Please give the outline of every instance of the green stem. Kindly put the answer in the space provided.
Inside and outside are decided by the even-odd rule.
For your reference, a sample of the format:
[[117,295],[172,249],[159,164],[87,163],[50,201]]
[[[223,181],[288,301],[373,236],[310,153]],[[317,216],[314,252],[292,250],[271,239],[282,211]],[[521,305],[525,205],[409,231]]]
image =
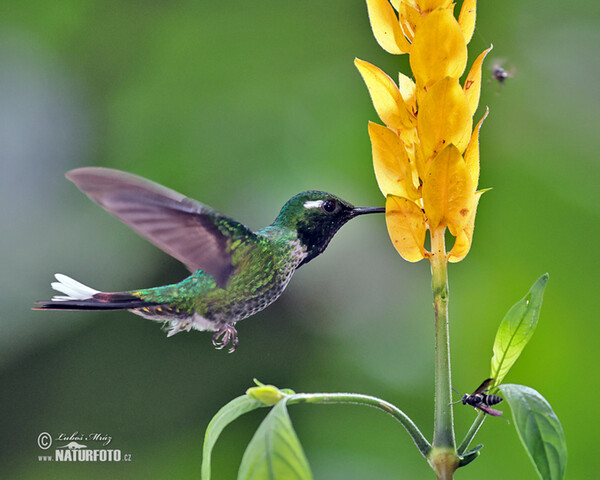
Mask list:
[[445,228],[438,228],[431,234],[431,264],[433,301],[435,317],[435,386],[434,409],[434,431],[432,449],[428,461],[439,479],[452,479],[454,471],[458,468],[459,459],[456,454],[452,407],[450,406],[451,400],[451,377],[448,308],[449,295],[447,273],[447,259],[444,236]]
[[423,456],[427,459],[432,447],[422,433],[410,418],[401,410],[390,403],[378,398],[371,396],[359,394],[345,393],[312,393],[310,394],[295,394],[290,396],[288,400],[288,404],[306,403],[327,404],[352,404],[369,406],[381,410],[395,418],[406,430]]
[[435,383],[434,428],[433,447],[455,448],[455,441],[453,423],[453,415],[451,405],[451,377],[448,308],[448,297],[449,299],[447,272],[447,259],[444,240],[444,229],[439,229],[433,232],[431,242],[432,246],[431,263],[435,319]]
[[474,422],[468,431],[463,440],[459,446],[457,450],[458,455],[462,455],[465,453],[476,434],[483,423],[485,419],[486,415],[482,412],[478,412],[478,414]]

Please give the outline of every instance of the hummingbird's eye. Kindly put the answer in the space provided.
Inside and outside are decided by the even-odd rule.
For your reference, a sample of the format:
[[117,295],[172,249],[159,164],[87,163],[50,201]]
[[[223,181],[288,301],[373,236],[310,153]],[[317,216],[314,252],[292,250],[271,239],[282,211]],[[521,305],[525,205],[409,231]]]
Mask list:
[[334,212],[336,210],[337,204],[335,200],[328,199],[330,200],[325,200],[322,205],[322,208],[325,212],[330,213]]

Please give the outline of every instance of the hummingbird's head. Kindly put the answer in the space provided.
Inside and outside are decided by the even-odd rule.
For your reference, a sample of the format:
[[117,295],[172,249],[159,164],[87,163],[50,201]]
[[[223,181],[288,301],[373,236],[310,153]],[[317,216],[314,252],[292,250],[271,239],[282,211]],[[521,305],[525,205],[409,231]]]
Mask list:
[[320,191],[305,191],[291,198],[284,206],[272,225],[286,227],[297,232],[298,238],[307,251],[307,256],[301,264],[306,263],[324,251],[333,236],[346,222],[359,215],[371,213],[382,213],[386,209],[382,207],[356,207],[342,199],[329,193]]

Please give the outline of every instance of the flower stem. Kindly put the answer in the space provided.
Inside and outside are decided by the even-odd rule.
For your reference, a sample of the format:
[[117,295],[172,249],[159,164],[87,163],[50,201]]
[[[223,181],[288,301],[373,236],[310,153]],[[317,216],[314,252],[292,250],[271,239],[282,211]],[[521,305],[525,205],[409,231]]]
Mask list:
[[290,396],[288,400],[288,404],[306,403],[329,404],[352,404],[369,406],[377,408],[389,414],[402,424],[413,440],[415,444],[423,456],[427,459],[431,450],[431,446],[420,430],[408,416],[401,410],[392,404],[381,399],[367,395],[347,393],[311,393],[309,394],[295,394]]
[[435,397],[433,446],[455,448],[452,408],[448,405],[451,401],[451,377],[448,314],[448,300],[447,259],[444,238],[444,229],[438,229],[433,232],[431,241],[432,247],[431,261],[432,279],[432,288],[434,300],[435,324]]
[[458,458],[456,454],[452,407],[449,405],[451,401],[451,377],[448,308],[448,300],[447,259],[444,236],[445,228],[438,228],[431,233],[431,257],[432,285],[435,320],[435,382],[433,450],[430,456],[430,462],[439,478],[452,478],[452,474],[458,465]]

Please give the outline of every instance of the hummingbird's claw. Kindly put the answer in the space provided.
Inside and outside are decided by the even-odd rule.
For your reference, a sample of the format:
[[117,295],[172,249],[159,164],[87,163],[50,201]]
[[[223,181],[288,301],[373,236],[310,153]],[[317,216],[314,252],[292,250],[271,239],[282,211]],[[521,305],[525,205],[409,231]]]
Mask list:
[[232,353],[237,349],[238,343],[237,331],[233,325],[229,324],[224,324],[212,337],[212,342],[216,349],[222,349],[231,343],[231,346],[227,352]]

